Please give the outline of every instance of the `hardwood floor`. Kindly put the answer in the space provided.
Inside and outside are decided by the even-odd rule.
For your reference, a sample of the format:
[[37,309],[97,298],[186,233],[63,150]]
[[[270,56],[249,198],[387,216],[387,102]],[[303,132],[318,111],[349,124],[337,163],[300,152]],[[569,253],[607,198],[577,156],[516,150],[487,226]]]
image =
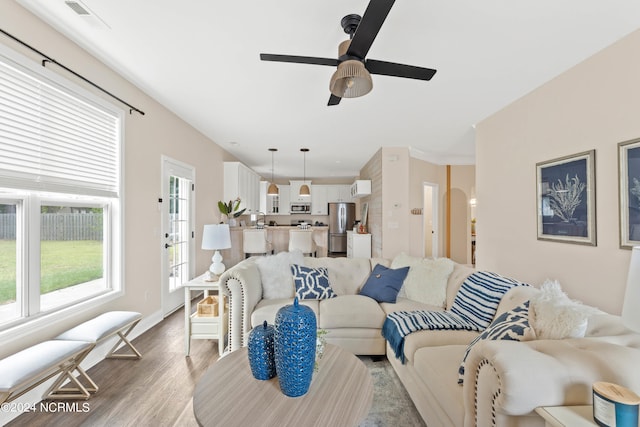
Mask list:
[[[47,414],[40,411],[26,413],[13,420],[7,426],[51,427],[100,426],[118,427],[127,426],[154,426],[161,427],[170,426],[183,427],[194,425],[195,421],[189,408],[185,409],[189,404],[197,381],[211,363],[218,359],[217,341],[209,340],[192,340],[191,344],[190,357],[184,357],[184,312],[180,309],[141,336],[132,341],[143,356],[141,360],[127,360],[105,359],[87,371],[89,375],[101,389],[87,401],[69,401],[78,402],[78,410],[74,412],[56,411]],[[83,412],[85,402],[87,411]]]

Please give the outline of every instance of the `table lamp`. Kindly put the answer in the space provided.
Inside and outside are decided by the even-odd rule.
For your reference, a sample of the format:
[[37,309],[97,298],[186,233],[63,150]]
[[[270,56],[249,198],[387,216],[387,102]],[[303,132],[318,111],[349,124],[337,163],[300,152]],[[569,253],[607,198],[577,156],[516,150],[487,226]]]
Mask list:
[[231,248],[231,242],[229,226],[228,224],[208,224],[204,226],[201,248],[205,250],[215,250],[209,270],[212,275],[219,276],[225,271],[225,266],[222,262],[223,258],[218,250]]
[[[615,425],[619,427],[638,426],[638,410],[640,403],[640,397],[632,391],[619,385],[607,382],[595,382],[593,386],[593,415],[598,425],[603,426]],[[621,316],[624,325],[633,332],[640,333],[640,310],[638,310],[640,302],[640,245],[632,248],[626,288]]]
[[640,246],[634,246],[632,249],[627,281],[625,296],[623,302],[622,315],[622,319],[625,326],[635,332],[640,333]]

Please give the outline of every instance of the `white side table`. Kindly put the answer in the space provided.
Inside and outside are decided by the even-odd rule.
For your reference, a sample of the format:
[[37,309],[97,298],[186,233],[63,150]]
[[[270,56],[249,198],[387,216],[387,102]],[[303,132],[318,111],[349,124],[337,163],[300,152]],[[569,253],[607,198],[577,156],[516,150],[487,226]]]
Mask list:
[[347,258],[371,258],[371,234],[361,234],[354,232],[350,230],[347,230]]
[[208,272],[202,275],[191,280],[183,285],[185,301],[184,305],[185,321],[185,355],[189,357],[191,339],[213,339],[218,340],[219,354],[222,355],[225,347],[227,318],[225,311],[225,306],[223,298],[220,298],[218,309],[218,316],[214,317],[200,317],[195,313],[191,314],[191,290],[203,290],[206,298],[211,290],[219,294],[219,282],[212,282],[204,280],[208,277]]
[[592,427],[597,425],[593,419],[593,410],[591,405],[586,405],[584,406],[571,406],[539,407],[535,409],[535,412],[545,420],[545,426],[550,427]]

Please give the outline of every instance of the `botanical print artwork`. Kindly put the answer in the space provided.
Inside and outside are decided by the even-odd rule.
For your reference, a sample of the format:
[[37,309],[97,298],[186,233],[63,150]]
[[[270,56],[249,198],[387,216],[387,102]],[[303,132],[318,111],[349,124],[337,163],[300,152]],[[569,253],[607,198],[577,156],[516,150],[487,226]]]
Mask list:
[[593,167],[595,152],[590,151],[537,164],[538,190],[538,239],[543,240],[551,240],[595,245],[595,192]]
[[620,198],[620,246],[628,248],[640,244],[640,140],[634,140],[625,142],[619,144],[619,152]]
[[560,180],[551,184],[551,188],[546,191],[550,199],[550,207],[554,215],[558,216],[562,221],[566,222],[575,221],[574,214],[577,207],[582,204],[582,194],[586,187],[585,183],[581,181],[577,174],[572,178],[569,178],[569,174],[567,174],[564,183]]

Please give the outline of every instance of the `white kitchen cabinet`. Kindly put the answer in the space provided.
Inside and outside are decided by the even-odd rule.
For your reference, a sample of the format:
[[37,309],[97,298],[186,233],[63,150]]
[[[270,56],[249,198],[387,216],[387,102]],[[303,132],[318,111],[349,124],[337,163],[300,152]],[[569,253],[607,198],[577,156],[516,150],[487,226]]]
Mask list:
[[252,170],[240,162],[224,162],[224,196],[223,200],[226,204],[229,200],[234,200],[240,196],[241,202],[239,209],[246,209],[246,213],[258,212],[260,208],[260,176]]
[[347,184],[348,185],[327,185],[327,196],[328,202],[352,202],[351,193],[351,186]]
[[357,198],[367,196],[371,194],[371,180],[357,180],[350,186],[350,194],[352,198]]
[[300,187],[305,183],[311,189],[311,180],[304,181],[300,180],[301,181],[295,181],[291,180],[290,183],[290,203],[310,203],[311,201],[309,196],[300,196],[299,193]]
[[311,215],[328,215],[328,191],[327,185],[313,185],[311,188]]
[[273,203],[277,203],[278,207],[278,214],[283,215],[289,215],[290,209],[290,185],[278,185],[279,189],[279,196],[274,197]]
[[[282,193],[282,186],[278,186],[279,190],[279,195],[275,196],[268,196],[267,192],[270,182],[266,181],[260,181],[260,212],[261,212],[267,215],[271,215],[288,214],[289,210],[288,203],[284,212],[280,212],[280,201]],[[289,192],[288,188],[286,191]]]
[[347,258],[371,258],[371,234],[359,234],[354,232],[350,230],[347,230]]

